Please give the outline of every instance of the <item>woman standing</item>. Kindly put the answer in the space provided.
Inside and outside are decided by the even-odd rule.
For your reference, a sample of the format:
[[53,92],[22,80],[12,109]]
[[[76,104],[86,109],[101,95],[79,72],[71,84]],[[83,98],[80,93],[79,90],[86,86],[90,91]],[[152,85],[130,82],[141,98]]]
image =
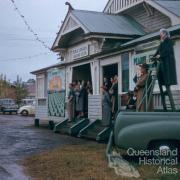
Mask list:
[[169,32],[165,29],[161,29],[160,32],[160,36],[161,42],[159,47],[157,51],[154,55],[154,57],[159,58],[160,58],[161,62],[160,69],[158,76],[159,83],[162,85],[164,85],[167,87],[171,85],[177,85],[176,67],[176,65],[174,53],[173,44],[170,38],[170,36]]
[[108,93],[107,88],[106,86],[102,86],[101,89],[102,87],[102,95],[103,93],[102,98],[102,125],[105,126],[109,126],[111,123],[111,102],[110,97]]
[[79,101],[80,90],[80,86],[78,83],[75,87],[74,93],[75,95],[75,113],[78,118],[79,118],[80,114],[81,108]]
[[79,101],[80,113],[79,117],[84,117],[88,110],[88,95],[86,87],[86,82],[84,81],[82,81],[81,88],[80,87]]
[[112,109],[111,110],[113,119],[114,118],[116,113],[118,109],[118,77],[116,74],[113,79],[112,77],[111,80],[112,85],[109,91],[109,93],[111,96]]
[[158,80],[161,94],[162,102],[165,111],[166,110],[167,110],[166,104],[166,100],[164,95],[162,94],[164,93],[163,90],[162,86],[163,84],[166,88],[166,91],[168,94],[171,106],[173,111],[175,111],[175,105],[171,91],[170,86],[173,85],[177,85],[177,84],[176,65],[174,53],[173,44],[170,38],[170,36],[169,32],[165,29],[161,29],[160,32],[160,36],[161,42],[159,47],[157,51],[153,56],[160,59],[160,67],[158,75]]
[[75,98],[73,87],[73,84],[69,84],[69,92],[68,97],[67,108],[69,121],[73,121],[74,119],[74,104],[75,100],[74,102]]
[[142,101],[144,90],[146,83],[146,82],[148,78],[148,65],[146,64],[143,64],[139,65],[141,69],[140,68],[141,74],[141,75],[138,80],[136,84],[135,90],[137,91],[137,98],[136,109],[141,112],[145,112],[145,105],[144,101],[142,104]]

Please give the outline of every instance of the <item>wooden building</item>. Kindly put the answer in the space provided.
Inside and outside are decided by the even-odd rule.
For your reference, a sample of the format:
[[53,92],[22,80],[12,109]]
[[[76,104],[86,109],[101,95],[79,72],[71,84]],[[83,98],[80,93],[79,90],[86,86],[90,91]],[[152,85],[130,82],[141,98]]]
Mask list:
[[[100,87],[103,83],[103,77],[109,78],[118,74],[118,81],[119,107],[123,106],[123,95],[129,90],[134,88],[133,78],[137,71],[137,64],[148,62],[150,55],[154,54],[159,44],[159,31],[162,27],[168,29],[173,40],[176,60],[176,67],[180,66],[180,1],[148,0],[109,0],[103,12],[86,11],[73,9],[69,4],[69,9],[58,34],[52,47],[53,51],[60,54],[61,58],[61,62],[52,66],[32,72],[37,77],[36,94],[37,103],[36,112],[36,118],[57,121],[66,116],[65,105],[66,98],[68,91],[68,84],[75,80],[91,80],[93,88],[93,94],[88,96],[88,116],[90,120],[101,119],[102,114],[101,105],[101,94]],[[180,69],[177,68],[178,85],[172,87],[176,108],[180,110]],[[161,108],[161,102],[158,88],[156,86],[154,94],[154,104],[155,108]],[[59,76],[60,88],[54,87],[50,87],[50,81],[53,83]],[[61,99],[57,102],[52,102],[50,96]],[[51,110],[58,106],[60,110]],[[51,89],[55,94],[51,93]]]

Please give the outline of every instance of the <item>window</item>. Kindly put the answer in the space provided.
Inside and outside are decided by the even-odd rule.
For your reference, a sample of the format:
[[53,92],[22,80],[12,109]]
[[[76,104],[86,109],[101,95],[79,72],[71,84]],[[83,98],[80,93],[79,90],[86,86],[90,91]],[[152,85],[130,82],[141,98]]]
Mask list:
[[44,98],[44,88],[45,84],[44,83],[44,79],[45,79],[43,75],[39,76],[37,78],[37,98]]
[[129,54],[127,53],[123,54],[122,53],[121,59],[122,73],[122,92],[127,92],[129,89]]

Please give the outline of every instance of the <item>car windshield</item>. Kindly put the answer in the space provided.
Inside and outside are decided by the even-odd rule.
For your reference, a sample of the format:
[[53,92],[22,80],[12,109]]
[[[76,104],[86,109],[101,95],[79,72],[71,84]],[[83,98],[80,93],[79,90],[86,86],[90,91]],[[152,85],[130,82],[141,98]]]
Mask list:
[[23,99],[21,103],[21,106],[32,105],[36,104],[35,103],[35,100],[33,99]]
[[0,102],[1,105],[15,105],[15,101],[11,99],[1,99]]

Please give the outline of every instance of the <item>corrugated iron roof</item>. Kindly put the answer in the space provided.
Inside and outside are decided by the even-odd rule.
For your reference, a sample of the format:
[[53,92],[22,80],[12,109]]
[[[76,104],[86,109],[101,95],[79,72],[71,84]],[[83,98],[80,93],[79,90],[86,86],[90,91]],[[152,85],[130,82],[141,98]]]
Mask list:
[[61,62],[54,64],[40,69],[30,72],[30,73],[35,75],[39,73],[41,73],[48,70],[49,69],[57,67],[60,67],[64,65],[66,63],[62,62]]
[[174,14],[180,17],[180,1],[178,0],[154,0],[155,2],[169,11]]
[[144,35],[145,33],[142,26],[134,20],[132,18],[122,15],[111,15],[101,12],[88,11],[78,10],[73,10],[72,13],[80,22],[81,23],[87,28],[89,32],[96,33],[110,34],[125,35]]

